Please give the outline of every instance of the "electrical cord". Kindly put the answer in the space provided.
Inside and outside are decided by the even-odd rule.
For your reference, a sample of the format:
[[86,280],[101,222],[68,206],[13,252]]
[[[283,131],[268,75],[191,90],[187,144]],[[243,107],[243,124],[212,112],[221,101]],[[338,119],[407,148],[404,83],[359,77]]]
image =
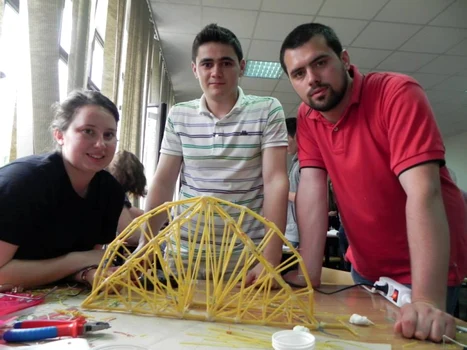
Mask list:
[[[364,283],[358,283],[353,285],[344,287],[340,289],[331,292],[327,292],[314,288],[315,291],[322,294],[329,295],[335,294],[343,291],[349,289],[359,286],[368,287],[385,292],[387,293],[388,289],[387,283],[386,285],[380,285]],[[287,284],[294,288],[303,288],[303,286],[297,285],[288,281],[287,280]],[[371,292],[370,288],[368,290]]]
[[[314,289],[316,292],[327,295],[332,295],[358,286],[362,286],[365,289],[371,293],[373,293],[381,292],[385,297],[388,293],[389,289],[389,285],[387,282],[383,281],[377,281],[373,284],[367,283],[357,283],[353,285],[347,286],[337,290],[330,292],[326,292],[322,290],[315,288]],[[303,286],[297,285],[288,281],[287,280],[287,284],[294,288],[303,288]]]
[[330,292],[326,292],[319,289],[314,289],[315,291],[322,294],[329,295],[335,294],[355,287],[361,286],[365,286],[373,288],[379,289],[379,286],[371,285],[373,284],[363,283],[359,283],[349,286],[347,286],[343,288]]

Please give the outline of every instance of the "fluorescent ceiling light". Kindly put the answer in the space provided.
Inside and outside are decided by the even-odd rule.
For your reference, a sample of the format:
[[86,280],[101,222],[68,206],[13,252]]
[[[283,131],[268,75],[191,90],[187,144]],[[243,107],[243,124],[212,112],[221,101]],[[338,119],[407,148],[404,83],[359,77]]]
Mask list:
[[244,71],[244,76],[248,77],[263,78],[275,79],[279,79],[283,72],[280,63],[278,62],[260,61],[248,60],[246,64],[245,73]]

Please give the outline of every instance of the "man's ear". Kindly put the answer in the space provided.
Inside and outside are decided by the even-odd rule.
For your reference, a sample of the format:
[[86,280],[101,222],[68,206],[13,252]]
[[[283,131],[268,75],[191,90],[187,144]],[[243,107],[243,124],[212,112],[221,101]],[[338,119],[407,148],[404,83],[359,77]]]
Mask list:
[[63,146],[64,142],[63,132],[57,129],[54,129],[53,134],[54,139],[55,139],[58,144],[58,145]]
[[244,73],[246,65],[246,62],[243,58],[240,62],[240,77],[242,77]]
[[199,78],[197,72],[197,70],[196,65],[193,61],[191,65],[192,66],[192,70],[196,79],[198,79]]
[[350,58],[348,53],[347,50],[344,49],[341,53],[340,57],[342,62],[343,62],[346,69],[347,70],[351,69],[350,68]]

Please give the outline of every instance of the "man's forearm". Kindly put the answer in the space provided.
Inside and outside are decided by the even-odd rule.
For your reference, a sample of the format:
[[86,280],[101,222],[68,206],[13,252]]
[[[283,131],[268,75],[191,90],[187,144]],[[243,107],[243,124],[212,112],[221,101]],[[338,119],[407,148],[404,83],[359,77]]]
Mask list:
[[[169,202],[173,200],[174,192],[174,186],[162,186],[158,184],[153,188],[151,188],[146,201],[145,206],[145,211],[147,212],[157,207],[166,202]],[[153,235],[157,235],[161,227],[167,218],[167,214],[164,210],[163,212],[149,219],[150,228]]]
[[302,192],[300,187],[297,193],[297,199],[296,206],[298,227],[300,238],[300,252],[309,275],[313,286],[319,286],[320,282],[323,256],[326,239],[327,225],[328,220],[326,200],[321,201],[315,196],[305,190]]
[[9,262],[0,268],[0,285],[17,286],[28,288],[51,283],[66,277],[80,270],[92,265],[99,264],[103,255],[103,251],[97,251],[74,252],[56,258],[43,260],[22,260],[14,259]]
[[[274,180],[264,185],[264,196],[263,213],[264,217],[275,224],[279,230],[283,233],[285,232],[287,216],[288,192],[289,185],[287,176],[277,176]],[[274,235],[265,248],[264,255],[270,262],[277,264],[279,263],[282,256],[282,240],[276,235]]]
[[408,239],[409,243],[411,259],[412,285],[412,301],[421,300],[433,303],[438,307],[445,310],[447,283],[450,249],[450,240],[449,229],[442,197],[441,193],[438,192],[428,197],[414,198],[408,197],[406,207]]

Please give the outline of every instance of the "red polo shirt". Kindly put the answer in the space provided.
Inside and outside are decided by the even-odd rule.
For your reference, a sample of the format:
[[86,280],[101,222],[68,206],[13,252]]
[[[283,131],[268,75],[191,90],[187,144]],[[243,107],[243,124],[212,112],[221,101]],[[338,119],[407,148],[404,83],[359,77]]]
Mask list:
[[416,165],[429,161],[439,162],[443,198],[449,222],[451,241],[450,268],[448,285],[458,285],[467,274],[467,233],[466,212],[461,193],[450,178],[444,160],[445,149],[429,103],[423,90],[415,80],[407,76],[393,73],[371,73],[363,77],[353,65],[349,71],[353,77],[353,89],[350,103],[340,120],[334,124],[328,121],[318,112],[303,103],[299,108],[297,137],[300,168],[317,167],[325,169],[329,174],[338,199],[341,216],[350,245],[347,256],[358,273],[370,280],[375,280],[384,275],[405,284],[411,283],[410,257],[407,237],[405,207],[407,197],[398,179],[402,172]]

